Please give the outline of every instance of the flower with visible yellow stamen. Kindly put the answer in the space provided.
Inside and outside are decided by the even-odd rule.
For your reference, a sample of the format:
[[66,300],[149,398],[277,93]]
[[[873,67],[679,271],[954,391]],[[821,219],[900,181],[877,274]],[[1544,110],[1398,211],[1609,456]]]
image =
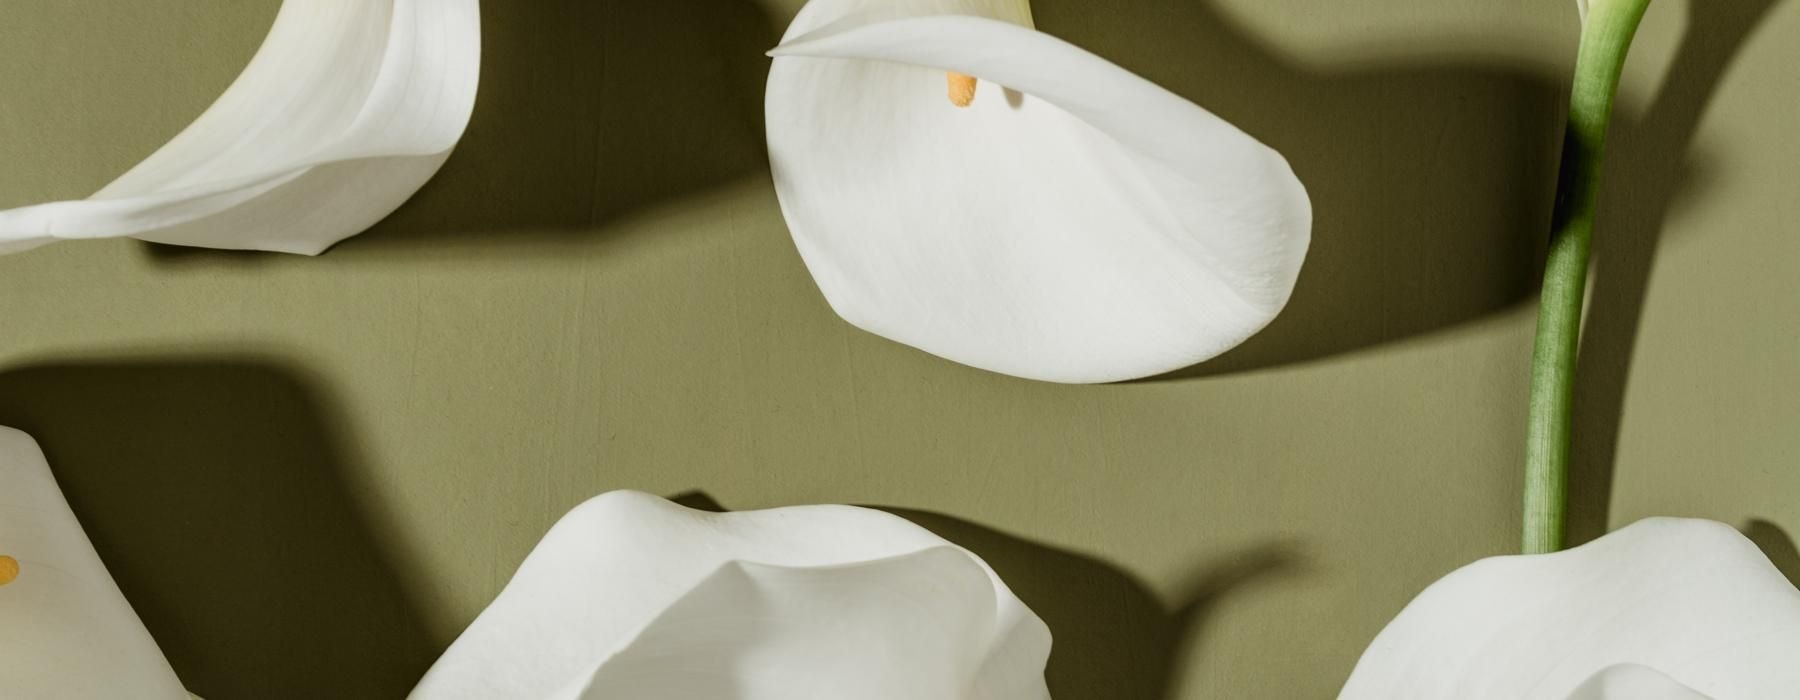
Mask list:
[[[775,50],[766,95],[768,143],[776,190],[795,244],[828,303],[859,328],[964,364],[1020,377],[1061,382],[1102,382],[1138,378],[1182,368],[1225,352],[1260,330],[1283,309],[1293,289],[1310,242],[1311,208],[1306,191],[1280,154],[1206,110],[1104,59],[1035,29],[1028,4],[1014,0],[814,0],[802,9]],[[978,88],[1003,90],[1004,99],[974,99]]]

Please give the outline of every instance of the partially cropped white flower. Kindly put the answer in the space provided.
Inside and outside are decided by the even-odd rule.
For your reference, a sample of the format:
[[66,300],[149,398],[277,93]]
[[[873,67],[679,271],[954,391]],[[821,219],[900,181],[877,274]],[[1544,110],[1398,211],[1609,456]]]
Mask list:
[[1282,156],[1203,108],[1076,46],[1035,30],[1024,0],[813,0],[801,10],[775,51],[766,94],[768,140],[776,190],[796,245],[826,299],[844,319],[868,331],[964,364],[1022,377],[1064,382],[1099,382],[1143,377],[1191,365],[1232,348],[1267,325],[1288,302],[1309,243],[1312,209],[1302,186]]
[[0,211],[0,252],[19,251],[59,239],[126,237],[181,245],[316,254],[338,241],[361,232],[395,210],[435,174],[463,133],[473,109],[480,58],[478,0],[286,0],[262,48],[231,87],[194,123],[155,153],[87,200],[47,203]]
[[145,700],[185,700],[189,698],[166,659],[106,570],[58,488],[41,451],[29,435],[0,426],[0,697],[40,700],[85,700],[95,698],[129,698]]
[[690,700],[703,697],[743,700],[1042,700],[1048,697],[1043,672],[1051,641],[1047,629],[977,557],[906,521],[879,511],[843,506],[811,506],[726,514],[705,513],[637,492],[613,492],[581,505],[553,527],[499,595],[427,674],[411,696],[416,700],[460,698]]
[[1643,521],[1583,546],[1552,554],[1493,558],[1465,567],[1428,588],[1383,631],[1365,653],[1340,696],[1340,700],[1769,700],[1800,695],[1800,593],[1750,541],[1728,526],[1713,521],[1658,518]]

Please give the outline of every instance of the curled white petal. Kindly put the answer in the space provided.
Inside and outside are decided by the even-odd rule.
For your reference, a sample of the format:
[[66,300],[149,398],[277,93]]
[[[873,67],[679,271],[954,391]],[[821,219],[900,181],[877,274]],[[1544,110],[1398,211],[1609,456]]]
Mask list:
[[[1342,700],[1455,698],[1498,700],[1637,697],[1680,699],[1749,700],[1791,696],[1800,678],[1800,594],[1751,542],[1726,525],[1710,521],[1660,518],[1642,521],[1581,547],[1548,555],[1498,557],[1471,564],[1435,583],[1404,609],[1367,649],[1340,696]],[[1611,677],[1594,675],[1624,664],[1654,671],[1664,683],[1633,669]],[[1618,695],[1632,687],[1654,690],[1658,694]]]
[[616,491],[579,506],[550,531],[499,595],[426,675],[411,696],[419,700],[454,698],[594,698],[796,700],[832,698],[1038,700],[1048,697],[1042,675],[1050,644],[1048,630],[977,557],[904,520],[879,511],[839,506],[810,506],[727,514],[698,512],[646,494]]
[[477,0],[286,0],[261,48],[242,74],[202,116],[155,153],[87,200],[47,203],[0,211],[0,252],[22,250],[60,239],[122,237],[193,246],[317,254],[338,241],[363,231],[399,207],[437,172],[462,134],[472,112],[478,78],[480,44]]
[[152,638],[109,575],[61,493],[37,444],[26,434],[0,426],[0,557],[6,557],[7,582],[0,586],[0,696],[33,699],[141,698],[145,700],[185,700],[189,697]]
[[[766,100],[769,147],[777,192],[796,245],[826,298],[843,318],[866,330],[964,364],[1023,377],[1066,382],[1099,382],[1141,377],[1191,365],[1234,347],[1273,320],[1291,294],[1310,239],[1311,208],[1305,191],[1281,155],[1201,107],[1086,51],[1033,29],[1027,4],[1018,0],[814,0],[801,11],[773,55]],[[978,78],[974,104],[958,109],[946,98],[946,70]]]

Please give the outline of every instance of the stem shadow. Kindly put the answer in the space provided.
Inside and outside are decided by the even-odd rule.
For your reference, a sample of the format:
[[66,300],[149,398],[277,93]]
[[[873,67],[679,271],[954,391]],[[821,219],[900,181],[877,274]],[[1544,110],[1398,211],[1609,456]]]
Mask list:
[[1576,374],[1568,497],[1569,545],[1574,546],[1606,534],[1625,403],[1651,273],[1672,205],[1696,174],[1691,153],[1702,116],[1716,93],[1721,78],[1749,36],[1780,0],[1738,0],[1727,3],[1689,3],[1687,31],[1660,92],[1639,120],[1616,119],[1604,168],[1593,248],[1594,272]]

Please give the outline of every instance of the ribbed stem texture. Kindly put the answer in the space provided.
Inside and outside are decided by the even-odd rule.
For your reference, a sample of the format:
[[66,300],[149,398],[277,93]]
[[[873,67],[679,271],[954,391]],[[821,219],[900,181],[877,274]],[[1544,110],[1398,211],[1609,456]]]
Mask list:
[[1632,39],[1651,0],[1592,0],[1581,38],[1569,110],[1555,218],[1547,257],[1531,372],[1522,548],[1526,554],[1554,552],[1564,547],[1573,390],[1584,297],[1605,142],[1621,73]]

